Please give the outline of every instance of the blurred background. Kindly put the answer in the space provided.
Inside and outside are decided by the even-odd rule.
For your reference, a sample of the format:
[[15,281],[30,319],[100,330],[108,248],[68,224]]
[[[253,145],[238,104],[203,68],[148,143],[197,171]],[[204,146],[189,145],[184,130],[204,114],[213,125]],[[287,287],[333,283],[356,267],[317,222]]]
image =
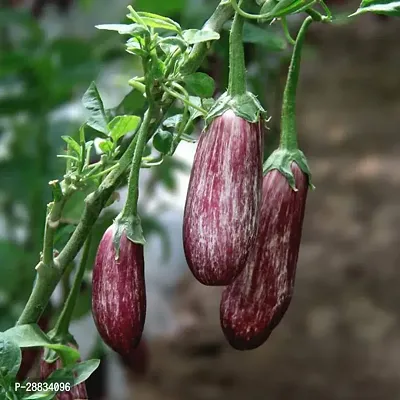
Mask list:
[[[399,19],[365,15],[349,23],[327,26],[314,24],[307,38],[298,97],[298,129],[302,148],[308,157],[317,189],[309,195],[294,298],[284,319],[261,348],[248,352],[237,352],[228,346],[219,327],[219,288],[204,287],[189,274],[180,240],[184,200],[195,144],[181,143],[176,156],[158,167],[143,171],[141,182],[141,213],[148,243],[146,250],[146,276],[148,308],[144,339],[134,360],[125,363],[99,342],[90,313],[90,270],[99,239],[123,204],[124,195],[103,213],[95,228],[91,257],[71,330],[80,345],[84,358],[99,357],[104,361],[87,383],[91,400],[211,400],[215,399],[294,400],[394,400],[400,398],[400,274],[397,270],[400,260],[400,158],[400,76]],[[130,91],[127,81],[140,72],[136,58],[124,52],[124,39],[115,33],[96,31],[95,24],[124,22],[128,0],[0,0],[0,332],[14,324],[29,295],[41,246],[46,205],[51,199],[47,181],[62,177],[65,163],[56,157],[64,147],[60,135],[74,135],[86,116],[80,100],[91,81],[95,80],[107,107],[129,113],[143,112],[142,96]],[[290,52],[278,27],[262,28],[248,24],[245,29],[246,55],[250,89],[256,93],[272,117],[268,133],[267,152],[275,148],[279,130],[280,103]],[[217,0],[137,0],[133,5],[136,9],[164,14],[178,20],[184,28],[199,28],[216,7]],[[217,80],[217,95],[223,91],[227,81],[228,25],[201,69]],[[61,248],[79,218],[85,193],[69,202],[56,247]],[[50,328],[71,283],[67,274],[55,293],[43,324]],[[356,10],[358,2],[329,1],[336,15],[347,15]],[[290,19],[290,27],[297,30],[301,15]]]

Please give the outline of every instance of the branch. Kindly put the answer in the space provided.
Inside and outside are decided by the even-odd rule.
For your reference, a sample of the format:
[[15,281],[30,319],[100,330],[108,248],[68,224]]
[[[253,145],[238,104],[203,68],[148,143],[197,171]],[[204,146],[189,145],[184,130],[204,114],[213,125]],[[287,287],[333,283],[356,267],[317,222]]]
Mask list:
[[59,181],[55,180],[48,183],[52,187],[53,195],[53,202],[49,204],[49,208],[47,213],[44,237],[43,252],[43,262],[47,267],[52,268],[53,266],[53,254],[54,236],[59,224],[61,216],[66,200],[67,196],[63,194]]

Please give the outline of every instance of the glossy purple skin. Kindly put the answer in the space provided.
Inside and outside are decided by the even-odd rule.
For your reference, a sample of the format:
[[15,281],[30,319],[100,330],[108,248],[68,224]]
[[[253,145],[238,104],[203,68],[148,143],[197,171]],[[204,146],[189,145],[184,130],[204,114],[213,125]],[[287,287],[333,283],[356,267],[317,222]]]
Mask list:
[[290,188],[286,178],[276,169],[268,172],[263,181],[261,210],[259,230],[256,244],[250,253],[244,270],[234,282],[223,291],[220,309],[220,318],[223,331],[231,346],[239,350],[247,350],[256,348],[265,342],[273,330],[281,320],[289,305],[293,294],[296,268],[299,251],[308,186],[308,177],[300,169],[296,163],[292,163],[291,168],[295,177],[297,192]]
[[[72,387],[70,391],[61,392],[57,394],[56,399],[59,400],[84,400],[88,399],[87,391],[86,390],[86,386],[84,382]],[[42,381],[43,381],[53,373],[57,369],[62,369],[62,364],[60,359],[58,359],[54,363],[50,364],[41,359],[40,364],[40,377]],[[76,347],[70,344],[69,346],[76,348]]]
[[263,134],[261,123],[251,123],[237,116],[229,110],[213,121],[208,129],[201,133],[191,173],[184,214],[183,231],[183,242],[186,259],[190,269],[197,280],[206,285],[213,286],[227,285],[235,279],[243,268],[250,249],[255,241],[259,215],[262,179]]
[[132,242],[123,233],[120,243],[120,251],[118,260],[115,259],[115,251],[113,242],[114,232],[111,225],[105,233],[99,245],[93,270],[92,303],[92,312],[98,331],[104,342],[123,357],[129,357],[137,346],[141,338],[145,321],[146,307],[146,301],[144,267],[143,246]]

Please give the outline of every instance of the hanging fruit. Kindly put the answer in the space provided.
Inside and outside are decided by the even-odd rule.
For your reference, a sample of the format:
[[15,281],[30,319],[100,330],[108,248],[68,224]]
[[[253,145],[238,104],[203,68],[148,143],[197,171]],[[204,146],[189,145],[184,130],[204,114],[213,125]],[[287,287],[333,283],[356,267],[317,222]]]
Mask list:
[[206,127],[200,137],[195,156],[188,189],[184,214],[183,233],[183,241],[186,260],[194,276],[203,284],[213,286],[226,285],[232,282],[242,270],[250,250],[254,243],[258,224],[262,175],[263,141],[263,124],[265,113],[255,96],[246,91],[246,83],[243,44],[242,40],[243,18],[236,13],[232,26],[230,36],[230,67],[228,91],[216,103],[207,116]]

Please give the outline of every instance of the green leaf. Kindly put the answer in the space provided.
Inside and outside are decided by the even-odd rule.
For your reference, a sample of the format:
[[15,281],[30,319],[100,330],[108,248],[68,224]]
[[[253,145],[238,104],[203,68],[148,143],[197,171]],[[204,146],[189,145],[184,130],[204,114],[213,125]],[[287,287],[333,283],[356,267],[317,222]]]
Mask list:
[[182,35],[185,40],[188,44],[194,44],[198,43],[211,41],[215,40],[219,40],[220,36],[219,33],[216,32],[212,30],[204,30],[190,29],[182,32]]
[[167,55],[173,52],[178,48],[180,48],[182,52],[183,53],[186,49],[188,45],[184,40],[178,37],[169,37],[162,39],[159,43],[159,44],[161,48]]
[[120,35],[127,34],[134,36],[138,35],[142,36],[150,33],[143,26],[136,23],[134,24],[128,24],[130,25],[122,24],[108,24],[96,25],[95,27],[100,30],[117,31]]
[[304,11],[312,6],[317,0],[280,0],[276,5],[270,12],[272,18],[276,18],[292,14],[298,13]]
[[54,393],[44,392],[35,392],[37,393],[29,394],[28,394],[21,399],[24,400],[35,400],[39,399],[44,400],[51,400],[55,398],[55,394]]
[[46,380],[46,383],[60,382],[60,381],[69,383],[73,386],[77,385],[87,380],[90,376],[98,367],[101,361],[93,359],[82,362],[74,364],[64,368],[55,370]]
[[19,325],[9,329],[3,334],[6,336],[13,339],[18,345],[18,346],[23,348],[28,347],[42,347],[47,345],[52,344],[50,340],[47,335],[43,332],[37,324],[28,324],[26,325]]
[[68,136],[61,136],[61,137],[68,145],[69,149],[73,150],[79,157],[81,154],[81,147],[72,137]]
[[[0,373],[1,374],[6,377],[15,377],[18,372],[21,362],[21,351],[17,343],[9,337],[3,333],[0,333]],[[2,368],[6,373],[1,372]]]
[[142,110],[145,103],[145,100],[141,93],[135,90],[133,90],[125,96],[119,105],[112,110],[114,115],[131,114],[140,114]]
[[163,154],[167,154],[170,151],[173,140],[173,136],[171,132],[164,130],[158,130],[154,137],[153,138],[153,146],[154,146],[156,150]]
[[[193,107],[189,106],[190,119],[193,120],[194,120],[197,118],[202,116],[203,114],[198,110]],[[195,105],[199,107],[202,107],[202,99],[199,97],[193,96],[189,96],[189,99],[190,103]]]
[[141,119],[140,117],[132,115],[124,115],[122,116],[116,116],[108,125],[110,132],[110,136],[115,143],[122,137],[128,133],[136,130],[140,123]]
[[186,85],[186,88],[190,94],[204,98],[212,97],[215,89],[215,84],[213,79],[208,75],[204,73],[200,72],[195,73],[184,77],[184,81]]
[[153,57],[152,62],[152,67],[150,72],[154,80],[155,79],[160,79],[164,77],[164,72],[165,74],[166,67],[162,60],[161,60],[158,58]]
[[171,25],[175,26],[175,28],[179,31],[181,31],[181,26],[175,21],[170,18],[160,15],[148,12],[138,12],[138,14],[142,19],[147,18],[153,19],[155,20],[159,20]]
[[143,51],[142,46],[139,39],[137,37],[133,37],[128,40],[126,44],[126,51],[129,53],[136,55],[140,57],[145,57],[149,54],[144,50]]
[[262,6],[260,10],[260,14],[266,14],[271,12],[278,3],[278,0],[266,0]]
[[74,384],[74,378],[73,374],[71,370],[71,366],[68,367],[60,368],[53,371],[50,376],[46,379],[46,383],[50,383],[49,384],[58,382],[62,382],[67,383],[71,385],[71,388]]
[[89,360],[75,364],[69,369],[73,372],[74,380],[74,385],[77,385],[87,380],[90,376],[98,367],[100,363],[100,360],[94,359],[90,360]]
[[360,6],[357,11],[350,16],[350,17],[370,12],[377,14],[381,14],[391,16],[395,16],[400,17],[400,0],[393,1],[395,0],[363,0]]
[[103,153],[108,153],[112,151],[114,147],[114,144],[109,140],[103,140],[99,143],[99,147]]
[[176,114],[164,120],[163,125],[164,127],[169,128],[176,129],[178,125],[182,120],[182,114]]
[[103,133],[108,134],[108,130],[107,123],[108,125],[108,120],[101,97],[96,85],[93,81],[85,93],[82,99],[83,104],[86,109],[90,112],[90,116],[87,125]]
[[78,351],[72,347],[60,344],[47,344],[49,345],[44,346],[57,352],[59,355],[64,365],[66,366],[75,364],[76,361],[80,359],[80,355]]
[[[178,33],[182,32],[180,26],[174,21],[168,18],[164,17],[154,14],[146,13],[142,13],[138,12],[138,15],[140,15],[142,22],[148,26],[155,29],[160,29],[172,31]],[[133,15],[128,14],[128,17],[136,22],[138,22]]]
[[45,347],[54,350],[59,354],[65,365],[73,364],[78,360],[80,356],[78,351],[68,346],[52,343],[50,339],[40,328],[37,324],[28,324],[26,325],[18,325],[4,332],[4,335],[8,338],[12,339],[20,348],[33,347]]
[[202,107],[207,111],[208,111],[212,108],[215,103],[215,102],[214,98],[204,98],[206,99],[202,99]]

